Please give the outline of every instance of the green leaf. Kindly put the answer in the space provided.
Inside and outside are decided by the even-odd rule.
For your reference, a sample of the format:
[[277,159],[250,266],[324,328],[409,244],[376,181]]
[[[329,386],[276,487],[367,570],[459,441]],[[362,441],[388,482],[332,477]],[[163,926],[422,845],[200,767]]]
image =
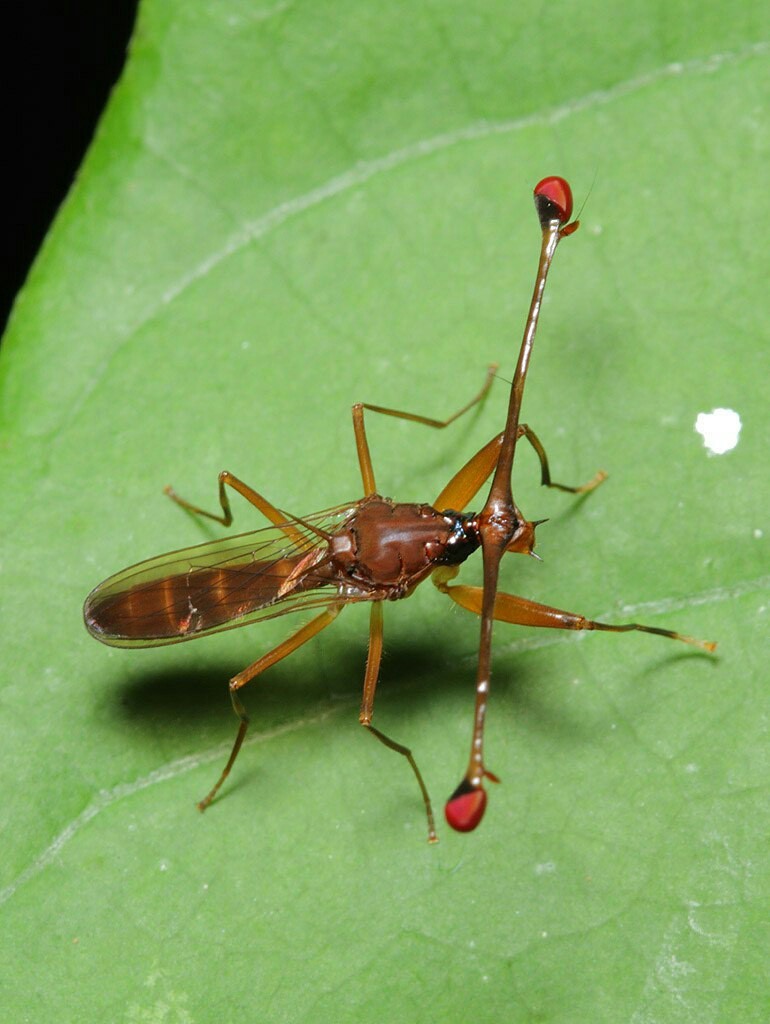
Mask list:
[[[145,0],[125,70],[80,173],[16,304],[0,361],[2,512],[3,1003],[8,1020],[203,1021],[745,1022],[767,1020],[768,779],[768,337],[766,303],[768,46],[759,9],[741,5],[567,4],[189,4]],[[367,609],[357,608],[245,692],[253,730],[220,800],[201,818],[193,806],[217,778],[235,732],[226,679],[288,634],[289,619],[162,650],[116,652],[93,643],[81,625],[82,599],[101,578],[138,559],[220,535],[163,499],[163,485],[214,509],[216,472],[227,466],[283,508],[303,514],[361,494],[348,408],[357,399],[444,416],[469,398],[494,360],[501,375],[483,409],[440,434],[397,420],[369,423],[379,488],[403,501],[430,501],[462,462],[501,427],[540,240],[530,189],[546,173],[567,175],[584,206],[581,231],[558,250],[523,410],[547,447],[556,479],[579,482],[602,466],[611,479],[584,501],[538,489],[536,460],[522,447],[513,474],[517,501],[531,518],[551,517],[538,534],[543,563],[510,558],[502,582],[508,590],[593,616],[669,627],[720,642],[716,659],[648,636],[576,635],[497,627],[487,743],[488,766],[500,775],[481,829],[427,846],[420,797],[408,768],[356,725],[366,647]],[[462,776],[470,736],[477,623],[428,587],[386,610],[386,653],[374,721],[416,753],[438,809]],[[699,412],[735,409],[744,424],[735,450],[710,457],[693,427]],[[260,518],[239,502],[236,529],[257,528]],[[480,580],[476,561],[461,579]]]

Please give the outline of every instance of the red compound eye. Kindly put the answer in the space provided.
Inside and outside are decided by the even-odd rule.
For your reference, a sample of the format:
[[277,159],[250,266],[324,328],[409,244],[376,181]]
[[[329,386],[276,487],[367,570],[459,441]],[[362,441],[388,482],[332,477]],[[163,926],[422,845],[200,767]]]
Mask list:
[[455,830],[461,832],[470,832],[478,826],[484,814],[487,800],[487,794],[483,788],[466,788],[462,784],[445,805],[445,816],[448,823]]
[[543,179],[535,186],[534,193],[535,197],[541,197],[557,207],[559,219],[563,225],[568,222],[572,214],[573,202],[571,188],[566,180],[558,176],[551,176]]

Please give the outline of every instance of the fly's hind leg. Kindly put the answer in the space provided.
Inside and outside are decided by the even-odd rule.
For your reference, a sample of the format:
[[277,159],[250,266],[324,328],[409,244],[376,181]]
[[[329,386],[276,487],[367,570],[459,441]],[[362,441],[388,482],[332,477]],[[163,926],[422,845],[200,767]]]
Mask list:
[[376,601],[371,604],[369,648],[359,720],[361,724],[385,746],[406,758],[418,782],[425,807],[428,826],[428,841],[432,843],[437,841],[434,817],[427,788],[410,749],[392,739],[371,724],[374,700],[382,653],[383,629],[382,601]]
[[224,769],[215,785],[197,805],[198,809],[202,812],[210,805],[229,774],[241,748],[249,725],[249,718],[243,705],[236,692],[257,676],[293,652],[316,635],[336,618],[344,604],[334,602],[325,611],[304,625],[289,637],[230,680],[230,692],[233,709],[240,720],[240,724],[233,747]]
[[177,504],[191,513],[211,519],[228,528],[232,523],[233,518],[230,501],[225,487],[230,487],[252,504],[272,523],[283,530],[287,537],[294,543],[303,543],[303,535],[291,521],[291,517],[276,507],[262,495],[225,469],[218,476],[219,502],[224,514],[220,515],[203,509],[182,498],[168,485],[163,492]]

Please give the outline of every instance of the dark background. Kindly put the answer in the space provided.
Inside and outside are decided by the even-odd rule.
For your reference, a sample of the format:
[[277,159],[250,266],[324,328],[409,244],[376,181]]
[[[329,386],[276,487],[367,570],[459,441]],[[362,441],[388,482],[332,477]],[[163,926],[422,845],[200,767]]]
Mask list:
[[22,286],[35,255],[74,178],[110,92],[122,72],[138,0],[72,0],[68,4],[34,1],[4,16],[0,38],[0,99],[2,103],[3,145],[2,163],[6,178],[6,215],[3,227],[0,278],[0,333],[4,330],[14,296]]

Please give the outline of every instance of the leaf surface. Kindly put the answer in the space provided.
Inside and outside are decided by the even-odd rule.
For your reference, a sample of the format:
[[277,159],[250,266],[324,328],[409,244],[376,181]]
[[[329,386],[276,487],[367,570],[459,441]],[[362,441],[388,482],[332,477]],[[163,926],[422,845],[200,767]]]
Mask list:
[[[706,1022],[767,1020],[768,780],[768,338],[766,302],[768,47],[757,8],[649,4],[468,4],[197,3],[145,0],[126,67],[79,175],[18,300],[0,358],[2,512],[3,920],[6,1012],[11,1020],[259,1021]],[[164,484],[214,510],[216,472],[227,467],[294,514],[329,507],[361,494],[348,407],[358,399],[443,417],[473,394],[493,360],[501,375],[483,409],[443,433],[372,417],[369,429],[379,488],[401,500],[430,501],[467,457],[500,429],[540,242],[530,189],[546,173],[564,174],[585,204],[582,229],[558,250],[528,384],[524,415],[547,446],[555,478],[578,483],[602,466],[611,479],[585,501],[538,490],[536,460],[522,447],[513,473],[517,500],[531,518],[551,518],[538,532],[543,564],[510,558],[502,582],[508,590],[593,616],[662,625],[721,642],[716,660],[647,636],[581,636],[498,627],[487,743],[489,766],[501,777],[480,830],[427,847],[419,794],[406,766],[356,726],[366,647],[367,609],[356,608],[245,693],[253,731],[221,799],[201,818],[193,806],[215,781],[235,732],[226,679],[286,636],[286,620],[150,652],[107,650],[86,636],[79,611],[90,587],[127,564],[219,535],[163,499]],[[477,623],[428,587],[386,611],[386,653],[374,721],[413,749],[439,809],[462,775],[470,735]],[[710,457],[693,427],[699,412],[735,409],[744,425],[735,449]],[[263,525],[252,509],[239,504],[236,530]],[[462,581],[479,582],[480,565],[468,563]]]

